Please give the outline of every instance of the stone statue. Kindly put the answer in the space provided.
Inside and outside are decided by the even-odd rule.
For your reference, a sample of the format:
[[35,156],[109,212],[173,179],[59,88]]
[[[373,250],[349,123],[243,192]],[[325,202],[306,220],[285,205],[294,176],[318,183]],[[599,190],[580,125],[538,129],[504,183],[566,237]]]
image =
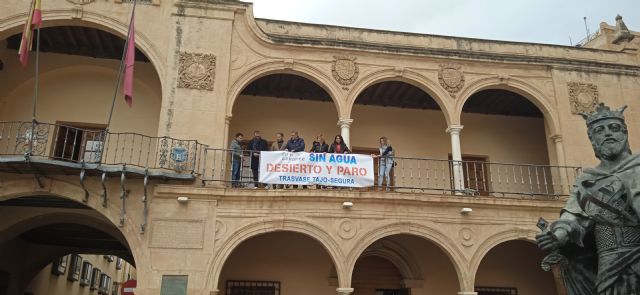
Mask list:
[[550,251],[543,262],[543,268],[549,268],[549,264],[559,263],[567,295],[619,295],[640,294],[640,157],[632,154],[629,146],[627,128],[623,114],[626,106],[613,111],[602,103],[597,106],[595,113],[582,113],[588,127],[588,135],[596,156],[601,161],[597,167],[585,169],[576,180],[567,203],[561,211],[560,219],[554,222],[536,237],[538,246],[543,250]]

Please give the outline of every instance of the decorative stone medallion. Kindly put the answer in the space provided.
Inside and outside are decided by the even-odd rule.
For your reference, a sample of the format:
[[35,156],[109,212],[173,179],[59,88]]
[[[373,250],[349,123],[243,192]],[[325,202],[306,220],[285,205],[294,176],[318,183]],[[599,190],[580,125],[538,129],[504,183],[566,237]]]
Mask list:
[[356,235],[357,231],[357,227],[355,223],[352,220],[348,219],[344,219],[339,222],[338,231],[338,233],[340,237],[346,240],[348,240],[352,238]]
[[457,65],[447,64],[445,65],[440,65],[440,70],[438,73],[438,77],[440,85],[447,91],[449,92],[452,97],[455,97],[458,92],[463,88],[465,81],[464,74],[460,70],[461,66]]
[[461,242],[462,245],[466,247],[470,247],[474,245],[475,241],[474,237],[474,233],[472,229],[468,227],[463,227],[459,232],[459,238]]
[[335,80],[339,83],[346,86],[353,84],[356,80],[358,76],[359,72],[359,66],[355,63],[356,57],[342,56],[334,56],[334,62],[332,66],[332,73]]
[[186,88],[211,91],[213,90],[216,64],[216,57],[212,54],[194,53],[180,52],[179,57],[178,83],[177,88]]
[[577,114],[585,112],[588,113],[593,112],[599,103],[599,95],[597,85],[588,83],[572,82],[567,83],[572,114]]

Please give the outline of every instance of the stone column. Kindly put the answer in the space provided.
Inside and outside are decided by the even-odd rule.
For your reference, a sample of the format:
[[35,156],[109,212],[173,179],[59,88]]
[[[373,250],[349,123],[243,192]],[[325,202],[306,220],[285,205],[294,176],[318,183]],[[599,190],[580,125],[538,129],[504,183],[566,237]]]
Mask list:
[[[566,166],[566,161],[564,155],[564,147],[562,139],[562,135],[557,134],[550,137],[553,141],[555,146],[557,161],[557,166]],[[561,189],[563,194],[569,194],[570,190],[569,188],[572,183],[568,183],[568,172],[566,168],[559,168],[558,171],[560,179],[561,185]]]
[[455,193],[459,195],[463,193],[461,192],[464,188],[464,176],[462,164],[462,156],[460,142],[460,133],[463,128],[463,125],[452,125],[447,128],[446,132],[450,134],[451,138],[451,142],[452,150],[451,148],[452,159],[453,181],[454,185]]
[[456,293],[459,295],[475,295],[479,294],[476,292],[472,292],[463,291]]
[[336,290],[338,295],[349,295],[353,293],[354,292],[354,288],[337,288]]
[[343,118],[345,119],[340,119],[337,124],[338,125],[340,126],[341,130],[341,134],[344,140],[346,145],[350,148],[351,148],[350,143],[350,127],[354,120],[349,118]]

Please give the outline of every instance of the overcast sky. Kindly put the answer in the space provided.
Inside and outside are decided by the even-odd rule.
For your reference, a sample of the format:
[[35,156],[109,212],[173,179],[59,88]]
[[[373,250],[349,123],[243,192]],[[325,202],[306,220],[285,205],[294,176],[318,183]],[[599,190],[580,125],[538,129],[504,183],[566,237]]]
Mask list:
[[583,17],[587,16],[587,22],[591,32],[596,31],[603,20],[615,26],[615,16],[620,13],[630,30],[640,31],[640,0],[436,0],[243,0],[254,3],[254,13],[256,17],[302,22],[431,34],[489,39],[569,45],[571,36],[574,44],[584,38],[586,34]]

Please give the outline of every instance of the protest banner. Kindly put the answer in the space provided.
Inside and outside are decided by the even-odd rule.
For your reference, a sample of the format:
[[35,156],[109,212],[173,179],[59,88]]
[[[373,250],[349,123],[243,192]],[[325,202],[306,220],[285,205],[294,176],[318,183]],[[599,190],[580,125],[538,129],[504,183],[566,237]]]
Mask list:
[[260,152],[259,182],[263,183],[272,184],[311,185],[319,185],[349,187],[368,187],[374,185],[374,170],[373,159],[370,155],[348,154],[337,154],[317,153],[274,151],[276,152]]

